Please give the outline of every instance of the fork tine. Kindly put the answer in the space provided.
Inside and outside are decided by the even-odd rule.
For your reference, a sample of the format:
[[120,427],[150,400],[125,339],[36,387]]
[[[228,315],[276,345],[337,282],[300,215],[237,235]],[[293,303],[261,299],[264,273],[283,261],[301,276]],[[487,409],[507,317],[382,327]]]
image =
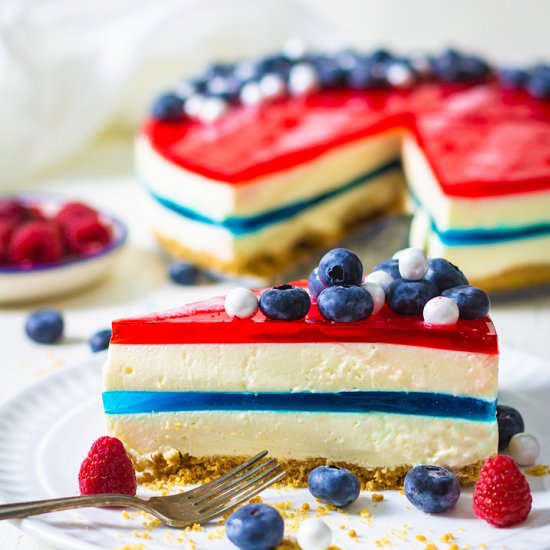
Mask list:
[[278,464],[275,459],[272,458],[267,461],[260,464],[254,468],[248,470],[244,473],[229,480],[226,480],[226,483],[222,484],[203,492],[195,498],[190,498],[189,501],[195,505],[197,505],[210,498],[216,498],[237,485],[240,485],[253,476],[265,470],[269,467]]
[[267,479],[277,472],[282,471],[280,465],[277,463],[266,471],[260,472],[250,479],[248,479],[244,485],[239,485],[215,497],[202,502],[195,505],[198,513],[203,513],[219,505],[226,503],[231,499],[243,493],[248,489],[259,483],[260,483]]
[[232,510],[264,490],[284,477],[286,473],[285,471],[280,471],[277,475],[266,480],[261,484],[254,487],[243,493],[238,499],[231,501],[225,505],[209,511],[200,516],[195,520],[199,523],[202,523],[211,520],[224,514],[227,512]]
[[245,470],[263,458],[269,453],[266,449],[241,464],[232,470],[212,481],[206,484],[200,486],[183,494],[189,497],[199,496],[202,493],[210,491],[213,488],[218,486],[228,480],[234,477],[241,472]]

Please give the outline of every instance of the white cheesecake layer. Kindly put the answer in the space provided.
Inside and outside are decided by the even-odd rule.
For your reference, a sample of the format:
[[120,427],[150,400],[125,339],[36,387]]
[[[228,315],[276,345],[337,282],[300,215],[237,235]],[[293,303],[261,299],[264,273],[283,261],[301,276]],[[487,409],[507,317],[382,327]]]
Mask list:
[[108,415],[107,420],[109,434],[121,439],[130,450],[143,454],[169,452],[174,449],[195,456],[251,456],[264,449],[268,449],[271,457],[301,460],[323,456],[329,460],[355,463],[364,467],[391,467],[429,463],[459,468],[486,458],[496,452],[498,432],[496,422],[478,422],[454,419],[379,413],[364,414],[253,412],[229,412],[210,411],[202,412]]
[[396,168],[367,181],[363,184],[312,207],[306,208],[300,213],[286,220],[263,227],[260,231],[252,232],[237,236],[224,227],[191,220],[153,201],[151,207],[150,224],[159,235],[195,252],[208,254],[224,262],[244,262],[260,256],[269,255],[279,256],[290,250],[307,235],[313,233],[320,239],[332,240],[343,232],[348,223],[356,217],[364,217],[384,210],[394,203],[402,192],[402,172]]
[[142,135],[138,137],[136,145],[136,166],[138,177],[157,195],[217,221],[222,221],[228,217],[250,216],[313,197],[335,189],[397,158],[399,154],[400,132],[392,130],[337,147],[311,161],[296,166],[291,169],[234,185],[208,178],[183,168],[161,156],[151,145],[148,139]]
[[[510,228],[535,225],[550,222],[550,190],[538,192],[520,193],[506,196],[469,199],[470,198],[451,197],[444,194],[430,165],[424,154],[413,137],[406,135],[403,141],[402,158],[407,182],[414,194],[434,221],[440,231],[451,229],[479,229]],[[483,251],[489,245],[482,245]],[[466,267],[459,263],[461,268]]]
[[110,346],[104,374],[104,386],[106,390],[269,392],[332,392],[360,390],[365,391],[375,390],[433,392],[475,397],[491,400],[496,399],[498,376],[498,355],[494,355],[391,344],[341,343],[320,344],[314,343],[282,344],[238,344],[132,345],[115,344]]

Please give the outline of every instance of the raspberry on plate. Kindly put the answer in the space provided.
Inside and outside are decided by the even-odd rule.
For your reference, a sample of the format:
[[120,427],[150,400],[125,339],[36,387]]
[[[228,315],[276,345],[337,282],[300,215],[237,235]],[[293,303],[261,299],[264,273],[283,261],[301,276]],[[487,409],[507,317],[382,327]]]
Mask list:
[[18,265],[26,264],[31,265],[58,261],[61,257],[63,253],[63,245],[56,225],[50,222],[38,221],[31,221],[22,225],[15,230],[12,237],[9,249],[9,258],[12,263]]
[[15,230],[16,226],[15,222],[8,220],[0,219],[0,264],[5,263],[9,261],[9,250],[11,239]]
[[98,220],[99,215],[97,211],[86,204],[76,201],[72,201],[63,205],[55,216],[56,221],[62,225],[71,225],[75,220],[90,219]]
[[131,495],[136,495],[137,485],[135,471],[131,461],[127,454],[122,442],[116,438],[104,436],[96,440],[81,465],[78,478],[81,495],[107,493],[119,493]]
[[65,243],[69,251],[79,255],[92,253],[102,248],[109,243],[111,237],[110,230],[96,218],[84,217],[85,218],[74,219],[68,224],[64,226]]
[[532,498],[528,482],[511,457],[500,455],[486,459],[484,463],[474,490],[473,501],[473,510],[476,516],[497,527],[509,527],[525,521],[531,509],[532,503]]
[[0,200],[0,219],[9,221],[19,225],[32,218],[32,214],[22,202],[14,199],[6,199],[4,200]]

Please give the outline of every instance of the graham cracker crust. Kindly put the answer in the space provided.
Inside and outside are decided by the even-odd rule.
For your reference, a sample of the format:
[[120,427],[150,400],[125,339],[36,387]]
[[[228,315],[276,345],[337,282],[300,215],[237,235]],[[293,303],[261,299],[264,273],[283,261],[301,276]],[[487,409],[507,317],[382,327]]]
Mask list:
[[[175,451],[163,454],[159,453],[146,457],[130,453],[131,458],[138,473],[138,481],[154,489],[159,490],[192,484],[207,483],[235,468],[249,457],[220,456],[198,457],[183,455]],[[406,465],[390,468],[383,467],[369,468],[346,462],[332,461],[320,457],[303,460],[277,459],[287,474],[279,485],[295,488],[307,487],[307,478],[312,469],[322,465],[332,465],[344,467],[353,472],[360,480],[362,489],[370,491],[398,489],[402,488],[405,476],[412,466]],[[476,482],[483,462],[478,462],[453,470],[462,486],[470,486]]]

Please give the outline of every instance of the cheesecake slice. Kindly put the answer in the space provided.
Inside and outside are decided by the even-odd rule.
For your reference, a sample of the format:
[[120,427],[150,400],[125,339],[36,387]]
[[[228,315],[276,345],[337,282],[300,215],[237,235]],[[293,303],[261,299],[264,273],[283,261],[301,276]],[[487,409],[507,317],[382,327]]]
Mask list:
[[[451,468],[465,485],[474,482],[482,461],[497,452],[498,429],[496,419],[498,360],[497,334],[490,319],[462,320],[451,326],[434,326],[417,317],[399,315],[386,306],[365,320],[347,323],[329,322],[321,314],[314,298],[306,318],[294,321],[273,321],[259,311],[251,319],[241,320],[228,316],[221,296],[162,313],[115,321],[104,374],[103,398],[109,433],[123,441],[148,481],[176,473],[180,483],[198,482],[231,468],[243,458],[265,449],[282,463],[287,472],[285,482],[295,486],[305,485],[309,471],[320,464],[340,464],[357,473],[364,487],[372,489],[397,488],[413,464],[436,464]],[[306,281],[293,284],[307,289]]]

